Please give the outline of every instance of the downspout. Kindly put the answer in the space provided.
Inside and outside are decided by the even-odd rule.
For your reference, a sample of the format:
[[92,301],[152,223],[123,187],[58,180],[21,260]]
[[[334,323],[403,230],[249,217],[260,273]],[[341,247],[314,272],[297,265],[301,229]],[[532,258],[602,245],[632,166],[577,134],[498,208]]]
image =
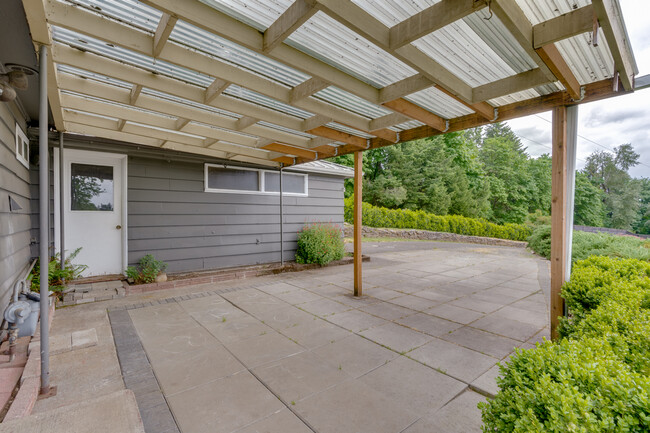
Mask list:
[[61,269],[65,269],[65,256],[64,215],[65,211],[64,204],[64,141],[63,132],[59,132],[59,229],[60,261],[60,265]]
[[46,395],[50,392],[49,375],[49,297],[48,272],[43,270],[47,270],[49,261],[49,187],[48,154],[48,94],[47,87],[48,49],[47,45],[41,45],[39,58],[40,68],[39,78],[40,84],[39,109],[39,241],[40,270],[40,329],[41,373],[41,386],[40,393]]
[[280,245],[281,265],[284,266],[284,262],[283,239],[283,168],[281,165],[280,169],[279,182],[280,209]]

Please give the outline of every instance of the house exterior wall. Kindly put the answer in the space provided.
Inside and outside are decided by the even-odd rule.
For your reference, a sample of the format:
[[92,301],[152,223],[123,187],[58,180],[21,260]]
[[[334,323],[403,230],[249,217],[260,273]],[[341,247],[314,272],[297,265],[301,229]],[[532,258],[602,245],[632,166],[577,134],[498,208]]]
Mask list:
[[[32,194],[30,186],[30,170],[17,160],[15,148],[15,136],[16,122],[25,131],[26,123],[13,104],[0,103],[0,309],[1,313],[9,302],[14,283],[22,276],[30,262],[32,256],[30,246],[32,236],[31,231],[31,202]],[[10,207],[10,197],[23,209],[12,211]]]
[[[168,263],[170,272],[201,270],[280,261],[279,195],[204,192],[204,164],[200,162],[180,162],[129,156],[128,167],[128,261],[132,265],[148,252]],[[298,230],[307,222],[330,222],[343,225],[344,183],[342,178],[309,173],[307,197],[284,196],[284,251],[286,260],[294,260]]]

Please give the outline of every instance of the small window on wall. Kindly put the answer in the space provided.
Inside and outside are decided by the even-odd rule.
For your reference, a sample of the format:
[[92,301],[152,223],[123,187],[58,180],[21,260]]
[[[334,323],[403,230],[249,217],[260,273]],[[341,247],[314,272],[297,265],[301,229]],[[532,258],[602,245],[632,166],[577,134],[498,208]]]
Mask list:
[[[236,167],[232,167],[209,164],[205,164],[205,192],[264,194],[279,194],[279,172],[273,171],[255,169]],[[308,196],[308,191],[307,180],[308,176],[304,174],[283,173],[283,195],[295,195]]]
[[71,211],[114,211],[113,166],[108,166],[72,163],[71,166]]
[[16,123],[15,134],[16,157],[25,167],[29,168],[29,141],[25,133],[23,132],[18,123]]

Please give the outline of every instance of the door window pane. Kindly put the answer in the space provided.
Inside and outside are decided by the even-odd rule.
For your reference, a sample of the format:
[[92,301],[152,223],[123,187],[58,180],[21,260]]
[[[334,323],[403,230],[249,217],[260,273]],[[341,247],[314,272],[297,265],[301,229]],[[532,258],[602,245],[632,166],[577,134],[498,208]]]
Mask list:
[[[283,193],[288,193],[305,194],[305,176],[293,174],[283,173]],[[265,192],[279,192],[279,173],[273,172],[265,172]]]
[[72,163],[71,166],[71,210],[76,211],[114,211],[114,191],[113,166],[108,166]]
[[207,179],[207,187],[211,189],[236,190],[241,191],[259,191],[259,172],[256,171],[208,166]]

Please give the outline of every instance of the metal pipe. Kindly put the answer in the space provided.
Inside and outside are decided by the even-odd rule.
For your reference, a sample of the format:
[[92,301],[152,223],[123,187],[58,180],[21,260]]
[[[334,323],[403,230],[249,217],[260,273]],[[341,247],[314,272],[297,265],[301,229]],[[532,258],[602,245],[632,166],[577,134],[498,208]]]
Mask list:
[[64,214],[65,209],[64,204],[64,141],[63,132],[59,132],[59,228],[60,260],[60,265],[61,269],[65,269],[65,259]]
[[39,77],[40,86],[39,105],[39,225],[40,286],[40,330],[41,370],[41,394],[48,394],[50,390],[49,379],[49,291],[48,283],[49,243],[49,182],[48,159],[48,117],[47,66],[48,47],[41,44],[39,59],[40,66]]
[[281,265],[284,266],[284,262],[283,239],[283,167],[280,168],[279,183],[280,209],[280,247],[281,261]]

